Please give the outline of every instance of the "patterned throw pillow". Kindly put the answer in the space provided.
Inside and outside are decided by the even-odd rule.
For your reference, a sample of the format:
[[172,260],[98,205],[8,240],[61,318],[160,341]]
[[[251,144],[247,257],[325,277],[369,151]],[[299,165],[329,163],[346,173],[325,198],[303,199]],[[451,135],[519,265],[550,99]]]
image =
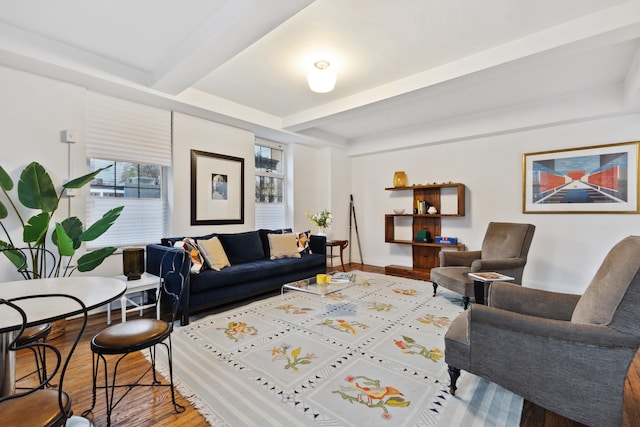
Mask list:
[[311,233],[309,229],[308,231],[296,233],[296,240],[298,248],[298,250],[301,254],[304,253],[311,253],[309,242]]
[[204,267],[203,260],[198,247],[194,239],[190,238],[186,238],[182,240],[175,242],[173,246],[181,248],[188,252],[190,256],[192,264],[191,269],[191,273],[197,274],[202,271]]

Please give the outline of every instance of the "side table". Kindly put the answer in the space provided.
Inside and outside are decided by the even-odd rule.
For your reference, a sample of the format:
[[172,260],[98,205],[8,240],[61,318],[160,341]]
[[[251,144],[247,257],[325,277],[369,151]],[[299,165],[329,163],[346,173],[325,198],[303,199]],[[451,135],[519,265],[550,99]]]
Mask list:
[[342,268],[345,273],[346,271],[343,259],[343,253],[344,249],[348,246],[348,240],[326,240],[326,247],[328,247],[330,251],[329,257],[330,259],[330,266],[333,267],[333,258],[339,256],[337,255],[333,256],[333,247],[340,247],[340,255],[339,255],[341,263]]
[[468,276],[474,280],[474,288],[475,300],[477,304],[485,305],[485,284],[489,288],[492,282],[501,281],[513,281],[515,278],[508,276],[495,272],[478,272],[476,273],[468,273]]
[[[159,302],[160,296],[160,277],[144,272],[140,279],[134,280],[127,280],[126,276],[122,275],[114,277],[126,283],[127,289],[120,299],[121,309],[121,314],[122,322],[126,322],[126,314],[135,311],[139,311],[142,317],[144,309],[156,307],[156,318],[160,320],[160,306]],[[155,302],[144,305],[144,291],[155,290]],[[111,302],[107,307],[107,323],[111,325]],[[141,298],[139,303],[131,299],[135,294]],[[134,306],[131,308],[127,308],[129,303]]]

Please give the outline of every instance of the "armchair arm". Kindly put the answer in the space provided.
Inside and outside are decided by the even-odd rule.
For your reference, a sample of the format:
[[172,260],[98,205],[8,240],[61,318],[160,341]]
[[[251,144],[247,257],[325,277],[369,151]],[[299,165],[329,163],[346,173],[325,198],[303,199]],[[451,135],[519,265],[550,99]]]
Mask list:
[[310,235],[309,245],[312,253],[316,254],[320,254],[326,257],[326,236],[316,235]]
[[473,261],[480,259],[481,255],[481,251],[447,251],[441,250],[439,254],[440,262],[440,267],[453,266],[471,266]]
[[[190,283],[190,273],[191,261],[187,254],[183,249],[164,246],[156,244],[148,244],[146,248],[147,252],[146,271],[151,274],[158,276],[162,276],[165,272],[174,271],[181,274],[185,279],[183,285],[179,274],[165,275],[166,282],[165,286],[172,292],[177,293],[182,285],[182,292],[179,305],[179,310],[181,313],[181,325],[186,325],[189,321]],[[179,256],[164,256],[175,254]]]
[[505,258],[503,259],[476,259],[471,265],[471,272],[488,271],[501,271],[512,270],[518,268],[524,267],[526,263],[526,258]]
[[479,331],[488,328],[494,333],[509,335],[516,334],[523,336],[538,337],[553,341],[560,341],[580,347],[623,347],[636,350],[640,344],[640,337],[619,332],[603,325],[576,323],[560,320],[542,318],[481,305],[472,305],[469,321],[472,340],[475,330]]
[[494,282],[489,289],[489,300],[492,307],[527,315],[550,319],[569,321],[571,318],[575,307],[581,296],[579,295],[551,292],[537,289],[527,288],[517,285],[501,282]]

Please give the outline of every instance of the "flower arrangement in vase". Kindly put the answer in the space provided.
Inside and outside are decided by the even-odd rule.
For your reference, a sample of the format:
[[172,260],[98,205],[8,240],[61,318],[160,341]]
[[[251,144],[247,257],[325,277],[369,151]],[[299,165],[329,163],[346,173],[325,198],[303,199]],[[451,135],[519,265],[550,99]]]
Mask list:
[[309,220],[315,224],[318,228],[318,235],[325,235],[326,230],[330,225],[332,221],[333,215],[327,210],[325,209],[321,211],[313,214],[309,214],[309,212],[305,210],[305,214]]

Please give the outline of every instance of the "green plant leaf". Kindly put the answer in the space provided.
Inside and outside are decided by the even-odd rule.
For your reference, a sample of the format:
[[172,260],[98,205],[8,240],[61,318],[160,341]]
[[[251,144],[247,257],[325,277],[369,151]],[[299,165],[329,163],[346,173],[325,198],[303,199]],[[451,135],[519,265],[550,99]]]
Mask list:
[[7,218],[8,214],[8,211],[5,205],[0,201],[0,219],[4,219]]
[[59,199],[50,176],[41,164],[32,161],[22,172],[18,184],[18,196],[20,201],[25,207],[33,209],[38,209],[44,212],[54,212],[57,208]]
[[[67,236],[72,239],[73,243],[73,248],[74,250],[79,248],[81,244],[80,236],[82,235],[83,231],[83,225],[79,218],[75,217],[71,217],[64,220],[61,224]],[[56,233],[52,234],[52,238],[53,244],[57,246],[57,237]]]
[[54,233],[52,234],[56,236],[56,246],[57,244],[59,254],[62,256],[72,257],[75,253],[74,243],[72,239],[68,236],[61,224],[56,223]]
[[13,181],[10,176],[5,170],[4,168],[0,166],[0,188],[1,188],[5,191],[10,191],[12,190],[14,185]]
[[48,212],[43,212],[30,218],[24,227],[23,232],[23,239],[25,243],[35,243],[37,246],[43,242],[47,232],[49,228],[50,220],[50,216]]
[[80,188],[89,183],[102,171],[112,167],[112,164],[103,168],[101,168],[95,171],[77,178],[71,180],[63,185],[63,188],[69,188],[76,189]]
[[79,237],[81,241],[90,241],[94,240],[100,236],[110,228],[119,216],[124,207],[125,206],[121,206],[112,209],[105,213],[102,218],[97,221],[93,224],[83,233]]
[[98,266],[109,256],[114,252],[115,252],[116,248],[112,247],[105,247],[95,251],[87,253],[79,258],[77,263],[78,265],[77,267],[78,271],[83,272],[91,271]]
[[[25,269],[26,267],[26,260],[24,254],[17,250],[10,251],[12,250],[7,250],[2,252],[12,263],[18,270]],[[14,247],[7,242],[0,240],[0,249],[6,249]]]

